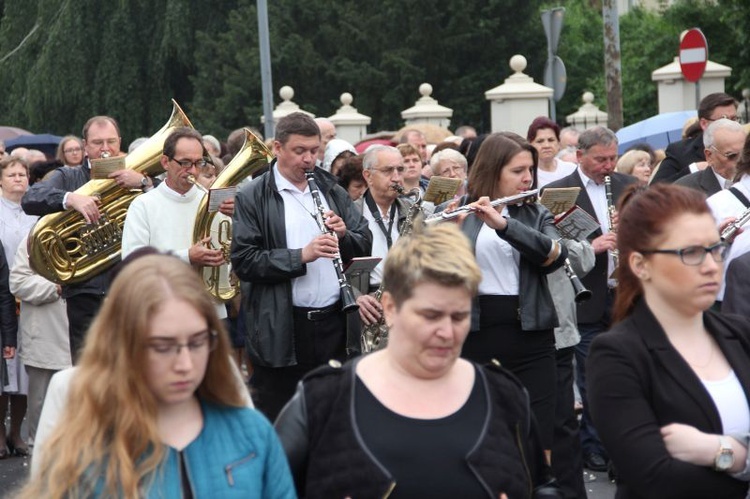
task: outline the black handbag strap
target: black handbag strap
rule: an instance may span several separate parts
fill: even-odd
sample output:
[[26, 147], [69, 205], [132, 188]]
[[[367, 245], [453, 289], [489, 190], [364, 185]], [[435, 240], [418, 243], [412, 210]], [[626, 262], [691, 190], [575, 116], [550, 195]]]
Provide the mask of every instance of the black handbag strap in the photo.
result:
[[750, 207], [750, 201], [740, 190], [735, 187], [730, 187], [729, 189], [735, 196], [738, 199], [743, 203], [745, 207]]

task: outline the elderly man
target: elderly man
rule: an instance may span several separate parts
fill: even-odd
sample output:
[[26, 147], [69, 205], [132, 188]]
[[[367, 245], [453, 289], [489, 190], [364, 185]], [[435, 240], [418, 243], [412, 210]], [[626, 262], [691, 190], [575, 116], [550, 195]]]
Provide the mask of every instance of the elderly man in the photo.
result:
[[634, 177], [614, 172], [617, 159], [618, 142], [615, 133], [605, 127], [597, 126], [580, 133], [577, 154], [579, 168], [568, 176], [547, 185], [547, 188], [576, 187], [581, 188], [576, 204], [598, 221], [600, 226], [589, 238], [595, 254], [595, 266], [582, 280], [585, 287], [592, 291], [592, 299], [578, 306], [577, 313], [581, 340], [576, 347], [577, 384], [584, 403], [584, 412], [581, 424], [581, 435], [585, 466], [595, 471], [604, 471], [608, 468], [606, 454], [593, 426], [586, 406], [585, 362], [591, 340], [609, 328], [616, 282], [611, 277], [614, 267], [612, 252], [616, 250], [617, 236], [610, 228], [607, 199], [604, 181], [606, 175], [610, 177], [613, 202], [615, 207], [626, 186], [637, 181]]
[[[90, 180], [91, 159], [100, 158], [104, 155], [115, 156], [121, 155], [120, 149], [121, 139], [118, 124], [113, 118], [106, 116], [95, 116], [87, 121], [83, 128], [82, 134], [85, 153], [83, 164], [75, 167], [59, 167], [43, 180], [32, 185], [22, 199], [21, 205], [27, 214], [41, 216], [70, 209], [80, 212], [88, 223], [96, 222], [100, 216], [98, 198], [73, 192]], [[75, 361], [90, 322], [96, 314], [107, 290], [109, 282], [108, 272], [82, 283], [63, 287], [62, 297], [66, 299], [69, 328], [71, 352]], [[109, 176], [124, 188], [147, 190], [153, 186], [153, 180], [133, 170], [126, 169], [115, 172]]]
[[336, 138], [336, 129], [334, 124], [328, 118], [315, 118], [315, 123], [319, 126], [321, 137], [321, 145], [318, 152], [318, 157], [316, 162], [316, 166], [321, 166], [324, 160], [324, 157], [327, 144], [332, 140]]
[[[273, 145], [276, 158], [266, 172], [241, 188], [236, 198], [231, 256], [233, 269], [242, 283], [247, 348], [254, 370], [251, 381], [258, 394], [258, 407], [272, 420], [292, 395], [298, 381], [310, 370], [333, 359], [343, 360], [346, 355], [346, 322], [341, 300], [341, 287], [332, 259], [338, 256], [346, 263], [356, 256], [370, 255], [372, 236], [365, 221], [345, 190], [338, 185], [335, 178], [315, 165], [321, 143], [320, 130], [313, 119], [296, 111], [279, 120]], [[305, 175], [312, 171], [319, 190], [321, 206], [316, 203]], [[315, 216], [319, 209], [323, 210], [326, 228], [316, 225]]]
[[[363, 197], [356, 201], [355, 205], [362, 211], [373, 237], [372, 256], [383, 258], [370, 274], [369, 292], [373, 293], [380, 286], [385, 258], [393, 243], [398, 240], [400, 227], [406, 217], [410, 203], [406, 198], [400, 198], [396, 186], [404, 188], [403, 179], [405, 168], [402, 154], [398, 149], [388, 146], [379, 145], [369, 148], [363, 159], [363, 173], [368, 188]], [[378, 321], [381, 317], [381, 306], [370, 293], [357, 297], [361, 319], [364, 324], [370, 324]]]
[[[694, 173], [706, 167], [705, 148], [702, 133], [691, 139], [686, 139], [669, 145], [666, 150], [666, 158], [662, 161], [651, 182], [672, 182], [691, 173]], [[737, 103], [733, 97], [725, 93], [712, 93], [703, 98], [699, 104], [698, 113], [700, 127], [704, 132], [711, 123], [723, 118], [734, 121], [738, 121], [737, 110]]]
[[737, 166], [747, 134], [742, 126], [735, 121], [722, 118], [711, 123], [703, 134], [704, 151], [707, 165], [704, 169], [677, 179], [674, 183], [699, 190], [710, 196], [731, 186], [735, 176]]

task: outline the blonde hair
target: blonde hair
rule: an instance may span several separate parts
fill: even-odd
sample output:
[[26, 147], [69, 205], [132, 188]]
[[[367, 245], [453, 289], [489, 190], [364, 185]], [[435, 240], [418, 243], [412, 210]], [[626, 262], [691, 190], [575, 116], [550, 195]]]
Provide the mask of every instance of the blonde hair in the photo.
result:
[[415, 227], [414, 232], [408, 236], [400, 238], [388, 253], [385, 263], [383, 277], [384, 291], [391, 294], [397, 307], [411, 297], [414, 288], [421, 283], [429, 282], [449, 287], [464, 287], [473, 297], [477, 292], [481, 278], [481, 273], [468, 239], [453, 223], [422, 228]]
[[616, 164], [616, 171], [620, 173], [631, 175], [636, 164], [645, 159], [650, 167], [651, 163], [651, 157], [646, 151], [638, 150], [631, 150], [620, 157]]
[[205, 375], [197, 390], [199, 398], [216, 404], [233, 407], [244, 407], [245, 401], [241, 386], [227, 381], [233, 379], [229, 340], [215, 309], [213, 302], [196, 273], [186, 264], [175, 257], [163, 255], [149, 255], [138, 258], [123, 268], [114, 281], [100, 312], [88, 332], [80, 362], [70, 387], [68, 400], [57, 427], [45, 445], [42, 462], [29, 483], [21, 493], [21, 497], [44, 497], [53, 498], [89, 496], [96, 491], [111, 497], [138, 497], [142, 486], [146, 485], [165, 456], [165, 447], [160, 441], [156, 423], [157, 403], [146, 382], [146, 340], [152, 319], [167, 298], [174, 298], [187, 302], [205, 318], [210, 329], [218, 332], [217, 348], [210, 352]]

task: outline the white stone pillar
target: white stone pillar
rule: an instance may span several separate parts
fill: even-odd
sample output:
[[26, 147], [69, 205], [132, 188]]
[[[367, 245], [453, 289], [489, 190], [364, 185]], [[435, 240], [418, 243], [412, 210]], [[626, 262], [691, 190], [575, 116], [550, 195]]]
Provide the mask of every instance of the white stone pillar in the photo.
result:
[[602, 111], [593, 103], [594, 99], [594, 94], [590, 92], [584, 92], [582, 99], [584, 103], [576, 112], [566, 116], [566, 122], [571, 125], [584, 129], [597, 125], [607, 126], [608, 122], [608, 114]]
[[[276, 106], [273, 112], [274, 123], [278, 123], [278, 120], [283, 117], [294, 112], [301, 112], [310, 116], [311, 117], [315, 117], [315, 115], [300, 108], [300, 106], [291, 100], [294, 96], [294, 91], [292, 87], [288, 86], [282, 86], [279, 92], [282, 102]], [[261, 123], [265, 123], [265, 116], [261, 116]]]
[[341, 94], [340, 99], [342, 106], [338, 109], [334, 115], [327, 117], [336, 127], [337, 138], [345, 140], [354, 145], [361, 141], [367, 133], [367, 127], [371, 122], [371, 117], [359, 113], [356, 108], [351, 105], [353, 101], [353, 97], [350, 93], [346, 92]]
[[449, 108], [439, 105], [437, 100], [431, 97], [434, 88], [428, 83], [424, 83], [419, 86], [419, 91], [422, 97], [416, 101], [414, 106], [401, 112], [401, 115], [407, 126], [418, 123], [427, 123], [436, 125], [445, 128], [449, 128], [453, 110]]
[[[696, 94], [695, 84], [685, 80], [682, 74], [678, 56], [672, 62], [653, 71], [651, 77], [657, 83], [658, 91], [658, 103], [659, 113], [672, 112], [697, 109]], [[725, 79], [731, 75], [732, 68], [708, 60], [704, 74], [699, 83], [700, 99], [712, 93], [725, 92]]]

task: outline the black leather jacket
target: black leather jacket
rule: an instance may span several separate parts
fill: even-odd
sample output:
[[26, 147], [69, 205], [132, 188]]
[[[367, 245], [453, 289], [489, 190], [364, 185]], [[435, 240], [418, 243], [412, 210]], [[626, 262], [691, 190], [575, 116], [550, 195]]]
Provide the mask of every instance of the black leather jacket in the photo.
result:
[[[498, 236], [506, 241], [520, 253], [519, 292], [521, 328], [528, 331], [551, 329], [558, 326], [558, 322], [553, 301], [547, 284], [546, 275], [561, 267], [567, 257], [567, 250], [564, 245], [560, 245], [560, 253], [551, 265], [541, 266], [548, 259], [552, 242], [562, 238], [554, 225], [551, 213], [542, 205], [535, 203], [524, 204], [507, 206], [510, 215], [506, 230], [497, 232]], [[463, 221], [462, 230], [474, 246], [483, 223], [477, 216], [471, 214]], [[479, 329], [479, 303], [475, 301], [472, 310], [472, 332]]]
[[[17, 342], [18, 320], [16, 310], [16, 303], [14, 298], [9, 289], [9, 266], [4, 250], [0, 244], [0, 343], [0, 347], [17, 347]], [[4, 377], [0, 372], [0, 382], [4, 382]]]
[[[362, 439], [357, 424], [354, 391], [357, 359], [340, 368], [324, 366], [308, 374], [298, 386], [297, 392], [278, 417], [275, 426], [288, 458], [299, 496], [307, 498], [354, 497], [388, 497], [396, 484], [392, 475], [372, 454]], [[465, 462], [474, 473], [490, 498], [497, 498], [503, 492], [514, 498], [559, 498], [558, 490], [550, 476], [536, 431], [536, 422], [531, 416], [527, 392], [514, 376], [499, 366], [490, 365], [475, 371], [484, 378], [483, 387], [488, 409], [481, 432], [473, 449], [466, 457]]]
[[[292, 279], [306, 274], [306, 265], [301, 261], [302, 248], [288, 248], [286, 240], [284, 202], [276, 187], [273, 174], [277, 164], [274, 160], [268, 171], [242, 188], [236, 195], [231, 252], [233, 270], [242, 282], [242, 293], [249, 344], [249, 354], [254, 362], [271, 367], [280, 367], [296, 365], [293, 336], [294, 327], [292, 309]], [[346, 236], [338, 240], [342, 261], [347, 262], [353, 257], [370, 255], [373, 238], [366, 222], [344, 189], [338, 185], [335, 177], [319, 168], [315, 168], [315, 178], [331, 209], [343, 219], [347, 228]]]

